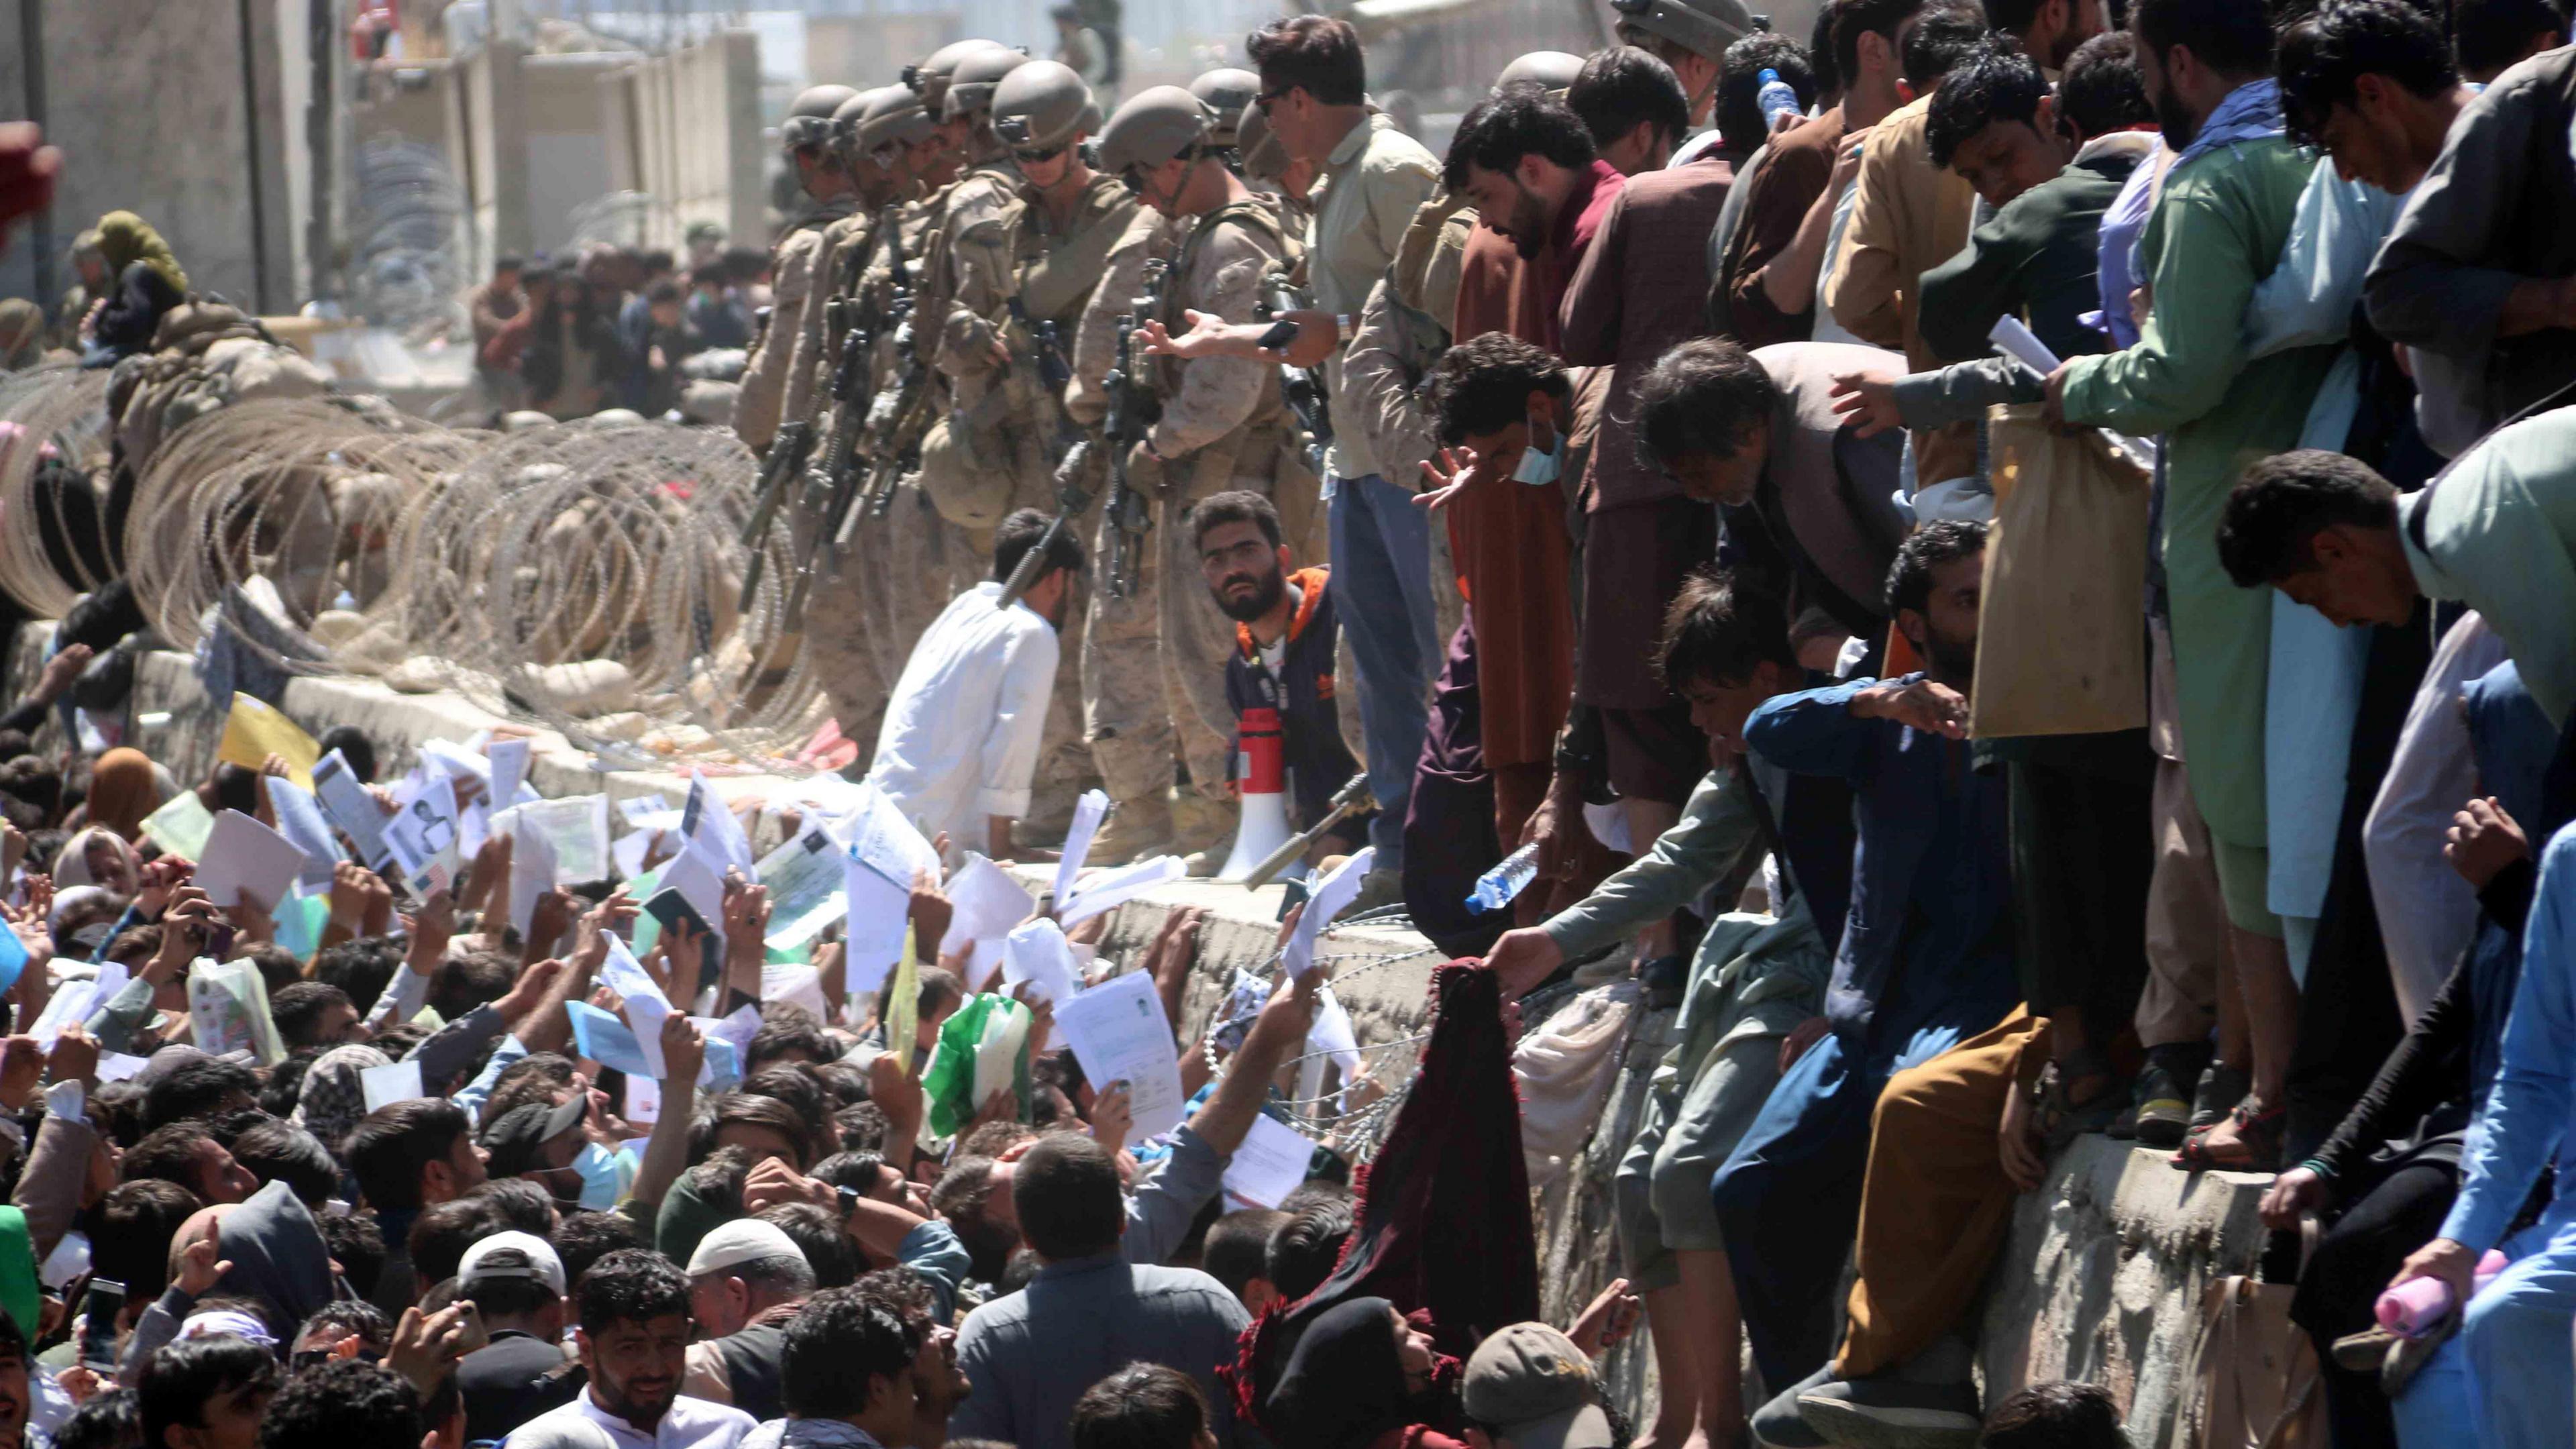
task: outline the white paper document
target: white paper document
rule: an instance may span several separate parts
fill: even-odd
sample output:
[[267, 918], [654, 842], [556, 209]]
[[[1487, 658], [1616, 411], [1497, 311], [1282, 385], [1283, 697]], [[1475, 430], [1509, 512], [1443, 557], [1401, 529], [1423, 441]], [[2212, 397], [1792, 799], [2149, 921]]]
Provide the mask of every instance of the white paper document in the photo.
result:
[[1010, 932], [1005, 941], [1002, 960], [1002, 980], [1007, 987], [1025, 981], [1031, 983], [1033, 995], [1041, 1002], [1060, 1005], [1080, 991], [1080, 980], [1062, 930], [1052, 921], [1041, 918]]
[[942, 957], [964, 948], [970, 942], [1001, 939], [1028, 919], [1035, 909], [1035, 900], [1009, 873], [984, 856], [969, 851], [963, 864], [944, 887], [952, 908], [951, 924], [937, 948]]
[[701, 852], [720, 870], [729, 865], [751, 874], [757, 863], [748, 838], [738, 820], [704, 775], [692, 771], [690, 788], [682, 808], [681, 832], [692, 850]]
[[1163, 855], [1102, 872], [1085, 881], [1068, 902], [1058, 897], [1057, 920], [1067, 928], [1145, 894], [1166, 883], [1187, 876], [1187, 865], [1179, 856]]
[[273, 913], [304, 867], [305, 852], [284, 836], [241, 812], [228, 810], [218, 815], [193, 881], [217, 908], [236, 907], [246, 892], [263, 909]]
[[333, 865], [344, 857], [314, 794], [290, 780], [272, 776], [266, 784], [278, 831], [306, 855], [297, 881], [309, 895], [323, 893], [330, 888]]
[[942, 876], [942, 864], [936, 852], [892, 799], [869, 785], [867, 808], [848, 823], [847, 836], [853, 857], [907, 893], [918, 876], [926, 872], [934, 882]]
[[331, 821], [355, 843], [362, 861], [372, 869], [383, 869], [391, 859], [383, 834], [385, 815], [338, 750], [325, 754], [313, 770], [314, 794]]
[[1054, 881], [1053, 894], [1059, 905], [1070, 896], [1074, 881], [1085, 864], [1091, 843], [1109, 807], [1109, 799], [1102, 790], [1086, 791], [1078, 800], [1070, 830], [1065, 840]]
[[1315, 1144], [1293, 1128], [1267, 1115], [1256, 1115], [1244, 1141], [1235, 1151], [1223, 1175], [1222, 1187], [1232, 1206], [1274, 1208], [1306, 1181]]
[[1292, 981], [1313, 968], [1315, 943], [1322, 929], [1355, 898], [1374, 862], [1374, 847], [1366, 847], [1351, 856], [1316, 888], [1282, 952], [1282, 970]]
[[660, 1042], [662, 1024], [674, 1008], [663, 992], [622, 943], [613, 936], [607, 938], [608, 954], [598, 973], [599, 982], [617, 993], [623, 1000], [623, 1016], [635, 1036], [638, 1050], [647, 1067], [647, 1075], [658, 1081], [667, 1075]]
[[524, 737], [512, 736], [493, 739], [486, 749], [490, 778], [491, 808], [496, 811], [521, 803], [521, 787], [524, 782], [530, 758], [530, 741]]
[[762, 965], [761, 998], [763, 1002], [785, 1002], [802, 1007], [820, 1017], [828, 1016], [828, 1004], [821, 988], [819, 970], [809, 965], [773, 962]]
[[1132, 1145], [1177, 1129], [1186, 1106], [1173, 1034], [1151, 977], [1141, 971], [1119, 976], [1056, 1005], [1055, 1031], [1074, 1052], [1088, 1082], [1098, 1091], [1123, 1080], [1130, 1088], [1131, 1126], [1126, 1145]]
[[797, 952], [846, 915], [848, 907], [841, 853], [829, 828], [814, 822], [759, 861], [755, 874], [759, 883], [768, 888], [772, 913], [766, 944], [776, 950]]
[[360, 1076], [366, 1111], [371, 1113], [385, 1106], [426, 1096], [420, 1062], [414, 1058], [379, 1067], [361, 1068]]

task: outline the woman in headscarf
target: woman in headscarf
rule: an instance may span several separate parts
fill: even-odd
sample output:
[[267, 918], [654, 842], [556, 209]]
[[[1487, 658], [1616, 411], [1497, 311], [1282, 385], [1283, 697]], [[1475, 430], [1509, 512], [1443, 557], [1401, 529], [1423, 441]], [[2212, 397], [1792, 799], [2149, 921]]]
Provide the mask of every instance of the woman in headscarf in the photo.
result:
[[117, 748], [104, 753], [93, 766], [85, 805], [87, 825], [112, 832], [130, 844], [140, 839], [142, 820], [158, 808], [160, 797], [153, 762], [143, 752], [130, 748]]
[[1261, 1415], [1262, 1426], [1275, 1442], [1305, 1449], [1466, 1449], [1450, 1432], [1460, 1430], [1455, 1384], [1457, 1363], [1438, 1356], [1429, 1333], [1416, 1329], [1385, 1298], [1365, 1297], [1343, 1302], [1317, 1318], [1301, 1336]]
[[140, 875], [132, 847], [113, 830], [96, 826], [80, 831], [68, 839], [54, 861], [51, 874], [57, 890], [84, 885], [99, 885], [121, 896], [132, 897]]

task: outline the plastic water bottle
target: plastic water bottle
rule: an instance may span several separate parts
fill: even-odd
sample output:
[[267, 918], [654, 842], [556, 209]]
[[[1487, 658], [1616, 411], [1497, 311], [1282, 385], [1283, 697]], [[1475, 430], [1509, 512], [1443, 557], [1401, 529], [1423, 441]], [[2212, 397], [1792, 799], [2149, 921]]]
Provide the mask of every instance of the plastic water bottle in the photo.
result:
[[1466, 903], [1475, 914], [1489, 913], [1510, 904], [1535, 878], [1538, 867], [1538, 844], [1533, 842], [1520, 848], [1478, 878]]
[[1803, 111], [1793, 88], [1781, 78], [1776, 69], [1765, 67], [1758, 74], [1757, 102], [1767, 127], [1776, 124], [1781, 114], [1800, 115]]
[[[2384, 1330], [2404, 1338], [2422, 1337], [2450, 1316], [2455, 1306], [2448, 1285], [2438, 1278], [2424, 1277], [2409, 1280], [2383, 1292], [2375, 1306], [2375, 1319]], [[2501, 1253], [2491, 1250], [2482, 1257], [2473, 1274], [2472, 1297], [2509, 1265]]]

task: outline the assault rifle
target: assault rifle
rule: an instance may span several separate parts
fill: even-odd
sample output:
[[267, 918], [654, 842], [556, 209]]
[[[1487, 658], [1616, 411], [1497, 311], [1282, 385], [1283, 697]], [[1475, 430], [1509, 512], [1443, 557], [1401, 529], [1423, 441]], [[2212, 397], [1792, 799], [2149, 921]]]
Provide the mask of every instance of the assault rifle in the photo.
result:
[[1031, 334], [1035, 344], [1041, 383], [1058, 403], [1058, 440], [1065, 443], [1054, 474], [1058, 509], [1039, 541], [1018, 561], [1000, 596], [999, 607], [1008, 608], [1035, 582], [1048, 549], [1088, 510], [1093, 495], [1092, 476], [1097, 463], [1095, 451], [1081, 429], [1060, 410], [1063, 392], [1071, 380], [1071, 368], [1063, 354], [1057, 329], [1052, 319], [1032, 323], [1019, 296], [1009, 300], [1010, 316]]
[[[1315, 370], [1283, 364], [1278, 368], [1283, 396], [1305, 437], [1308, 466], [1320, 478], [1325, 472], [1325, 455], [1335, 440], [1322, 379]], [[1265, 276], [1264, 300], [1256, 307], [1256, 319], [1267, 322], [1299, 309], [1299, 301], [1290, 285], [1287, 272], [1274, 270]]]
[[737, 610], [749, 612], [761, 579], [766, 559], [765, 544], [789, 488], [801, 475], [814, 438], [810, 423], [800, 420], [781, 425], [763, 462], [752, 511], [739, 534], [749, 553]]
[[1159, 259], [1146, 262], [1143, 293], [1118, 320], [1113, 367], [1105, 380], [1108, 400], [1103, 432], [1109, 451], [1109, 488], [1106, 510], [1109, 531], [1105, 542], [1104, 587], [1112, 598], [1129, 598], [1137, 587], [1145, 535], [1152, 525], [1148, 501], [1130, 486], [1128, 462], [1134, 445], [1147, 436], [1151, 423], [1147, 415], [1151, 402], [1131, 360], [1131, 344], [1139, 315], [1152, 316], [1159, 312], [1162, 288], [1168, 273], [1168, 264]]

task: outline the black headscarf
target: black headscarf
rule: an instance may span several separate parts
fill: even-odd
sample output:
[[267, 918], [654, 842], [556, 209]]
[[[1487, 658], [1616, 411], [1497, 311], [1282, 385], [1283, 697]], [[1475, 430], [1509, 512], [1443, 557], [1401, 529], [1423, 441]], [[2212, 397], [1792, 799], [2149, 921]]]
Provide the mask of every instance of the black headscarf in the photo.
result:
[[94, 363], [85, 358], [85, 365], [109, 365], [125, 356], [149, 350], [162, 317], [186, 298], [151, 262], [139, 261], [129, 264], [119, 278], [117, 292], [100, 311], [92, 330]]
[[1365, 1449], [1380, 1435], [1423, 1421], [1446, 1421], [1437, 1391], [1418, 1394], [1405, 1381], [1393, 1319], [1394, 1306], [1385, 1298], [1365, 1297], [1342, 1302], [1314, 1319], [1301, 1336], [1261, 1418], [1281, 1442], [1305, 1449]]

